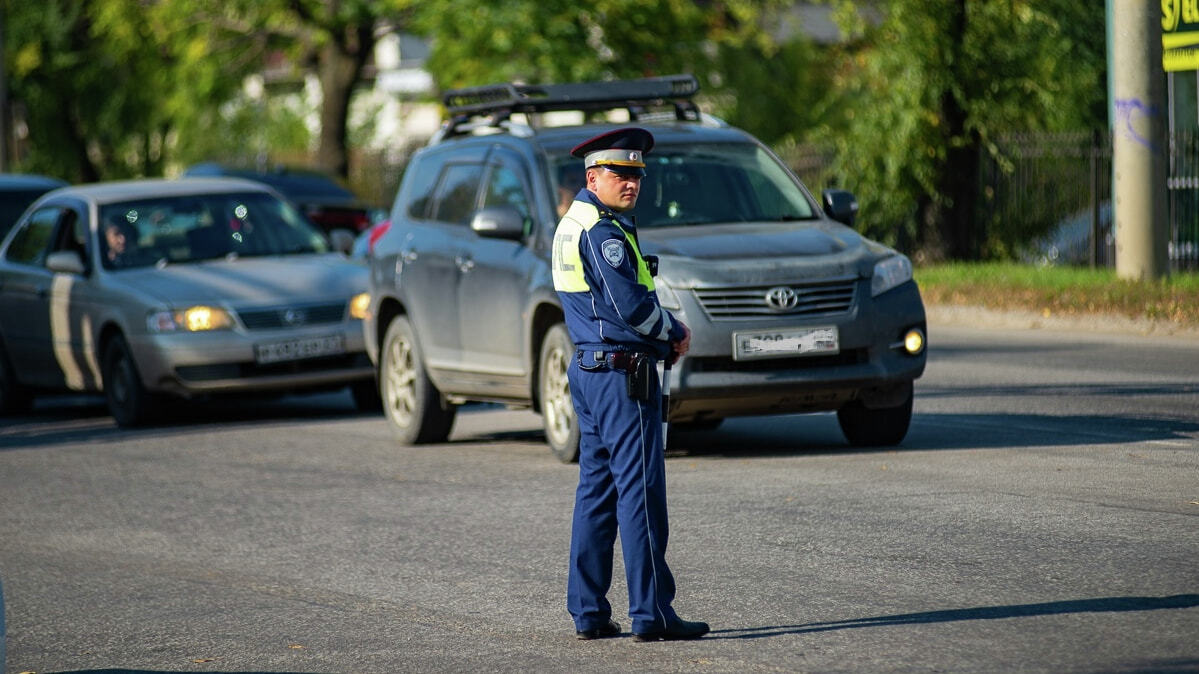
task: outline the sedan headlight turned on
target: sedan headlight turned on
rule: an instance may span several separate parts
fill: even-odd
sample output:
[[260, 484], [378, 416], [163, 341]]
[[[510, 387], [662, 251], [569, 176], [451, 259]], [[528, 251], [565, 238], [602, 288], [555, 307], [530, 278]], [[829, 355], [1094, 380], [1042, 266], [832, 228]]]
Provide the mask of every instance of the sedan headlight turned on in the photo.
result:
[[233, 329], [233, 320], [229, 313], [223, 309], [201, 305], [174, 312], [168, 311], [153, 312], [146, 321], [150, 332], [169, 332], [180, 331], [197, 332]]

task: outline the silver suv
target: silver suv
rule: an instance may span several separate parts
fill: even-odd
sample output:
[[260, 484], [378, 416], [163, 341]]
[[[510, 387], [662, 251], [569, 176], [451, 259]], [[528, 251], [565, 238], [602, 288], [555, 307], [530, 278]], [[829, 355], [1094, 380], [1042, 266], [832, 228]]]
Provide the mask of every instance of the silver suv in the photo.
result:
[[539, 120], [568, 109], [592, 115], [627, 109], [629, 122], [651, 130], [656, 139], [634, 213], [642, 250], [661, 259], [656, 285], [661, 302], [693, 330], [691, 350], [672, 370], [671, 422], [709, 429], [734, 416], [833, 411], [852, 445], [895, 445], [905, 437], [912, 413], [913, 383], [925, 368], [925, 313], [908, 258], [851, 230], [858, 204], [848, 192], [827, 189], [820, 204], [770, 150], [750, 135], [700, 113], [692, 99], [699, 87], [690, 75], [628, 81], [540, 86], [500, 85], [447, 92], [444, 99], [451, 116], [431, 142], [413, 156], [393, 204], [390, 229], [374, 246], [370, 278], [371, 309], [365, 322], [367, 350], [376, 366], [387, 418], [403, 443], [441, 442], [449, 435], [457, 406], [472, 400], [531, 407], [542, 415], [550, 450], [563, 462], [577, 459], [578, 432], [565, 373], [573, 352], [548, 267], [554, 230], [562, 211], [583, 183], [581, 161], [568, 154], [575, 144], [619, 125], [534, 126], [515, 119]]

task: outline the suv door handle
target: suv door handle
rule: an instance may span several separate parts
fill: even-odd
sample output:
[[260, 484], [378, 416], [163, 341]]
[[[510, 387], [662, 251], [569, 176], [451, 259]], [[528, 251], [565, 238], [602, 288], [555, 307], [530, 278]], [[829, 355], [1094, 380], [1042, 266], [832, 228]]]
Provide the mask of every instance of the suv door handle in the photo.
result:
[[415, 261], [418, 257], [417, 251], [411, 249], [404, 249], [400, 251], [400, 257], [403, 262], [408, 263]]
[[455, 257], [455, 262], [461, 272], [469, 272], [475, 265], [473, 259], [469, 257], [460, 256]]

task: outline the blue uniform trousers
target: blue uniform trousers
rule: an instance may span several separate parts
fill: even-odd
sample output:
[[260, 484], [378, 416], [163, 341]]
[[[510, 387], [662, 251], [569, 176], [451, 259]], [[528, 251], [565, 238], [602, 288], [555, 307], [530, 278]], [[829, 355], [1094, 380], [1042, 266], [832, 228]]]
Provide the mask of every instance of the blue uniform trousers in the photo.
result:
[[567, 371], [580, 429], [579, 479], [574, 510], [568, 584], [568, 609], [579, 631], [606, 625], [612, 611], [606, 596], [611, 584], [615, 536], [620, 532], [629, 596], [629, 613], [634, 633], [657, 632], [678, 619], [671, 606], [675, 593], [675, 583], [665, 559], [668, 535], [668, 524], [662, 430], [660, 381], [653, 377], [650, 401], [630, 400], [626, 390], [626, 373], [605, 368], [591, 371], [580, 369], [578, 356]]

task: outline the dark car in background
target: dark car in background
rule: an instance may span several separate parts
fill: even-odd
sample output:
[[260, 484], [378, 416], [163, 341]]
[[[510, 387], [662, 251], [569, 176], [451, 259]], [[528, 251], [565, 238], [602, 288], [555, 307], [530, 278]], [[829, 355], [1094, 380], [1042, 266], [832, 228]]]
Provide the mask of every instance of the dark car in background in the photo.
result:
[[30, 207], [0, 246], [0, 414], [27, 411], [35, 395], [66, 392], [104, 393], [111, 413], [121, 427], [153, 423], [159, 403], [169, 398], [195, 399], [225, 394], [260, 395], [350, 389], [360, 410], [379, 408], [373, 369], [365, 351], [361, 320], [367, 307], [366, 268], [331, 250], [325, 237], [287, 201], [262, 183], [230, 178], [141, 180], [70, 186], [48, 193]]
[[46, 192], [67, 185], [67, 182], [51, 177], [32, 174], [0, 174], [0, 241], [4, 237], [29, 205]]
[[385, 217], [385, 210], [370, 205], [326, 174], [314, 170], [285, 167], [262, 171], [227, 166], [217, 163], [208, 162], [194, 165], [185, 170], [184, 177], [204, 177], [227, 176], [249, 179], [269, 185], [291, 201], [320, 229], [327, 235], [338, 250], [348, 253], [354, 238]]
[[[575, 352], [566, 330], [549, 265], [555, 225], [583, 182], [582, 162], [569, 152], [583, 140], [618, 127], [612, 123], [540, 128], [520, 122], [514, 115], [572, 110], [596, 114], [625, 109], [632, 125], [647, 127], [655, 136], [634, 214], [642, 252], [658, 256], [660, 272], [654, 281], [661, 303], [692, 328], [690, 352], [673, 367], [669, 418], [700, 429], [736, 416], [835, 411], [844, 435], [852, 445], [895, 445], [906, 436], [912, 414], [913, 382], [925, 368], [925, 312], [908, 257], [851, 229], [858, 202], [846, 191], [826, 190], [820, 203], [770, 150], [749, 134], [700, 113], [691, 99], [699, 86], [690, 75], [619, 82], [533, 86], [507, 84], [448, 92], [444, 100], [451, 117], [438, 135], [412, 157], [391, 211], [390, 224], [369, 255], [371, 307], [365, 322], [367, 349], [376, 365], [385, 413], [401, 443], [442, 442], [448, 435], [458, 406], [472, 400], [531, 407], [541, 413], [550, 450], [564, 462], [577, 458], [578, 434], [566, 373]], [[667, 115], [651, 112], [665, 103]]]

